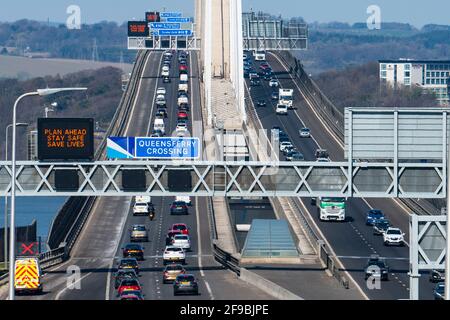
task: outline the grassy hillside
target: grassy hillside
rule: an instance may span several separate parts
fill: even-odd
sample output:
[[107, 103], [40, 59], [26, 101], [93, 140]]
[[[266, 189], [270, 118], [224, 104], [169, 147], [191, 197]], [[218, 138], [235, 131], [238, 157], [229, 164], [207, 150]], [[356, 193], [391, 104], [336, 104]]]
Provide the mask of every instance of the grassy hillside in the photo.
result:
[[314, 78], [318, 85], [324, 93], [336, 106], [342, 110], [346, 107], [439, 107], [434, 95], [425, 93], [419, 88], [402, 87], [397, 89], [390, 88], [380, 84], [378, 74], [378, 63], [374, 62], [355, 67], [348, 67], [343, 70], [328, 71], [321, 74]]
[[[92, 117], [99, 122], [101, 128], [107, 128], [118, 105], [122, 94], [121, 85], [121, 70], [111, 67], [101, 69], [84, 71], [62, 76], [51, 76], [35, 78], [24, 81], [13, 79], [0, 80], [0, 147], [0, 158], [4, 160], [5, 127], [12, 122], [12, 107], [16, 98], [23, 93], [46, 87], [89, 87], [87, 92], [54, 95], [46, 98], [40, 97], [24, 98], [18, 108], [18, 121], [30, 123], [28, 130], [35, 128], [38, 117], [44, 117], [44, 106], [55, 102], [59, 103], [56, 111], [51, 113], [50, 117]], [[26, 144], [26, 130], [20, 127], [18, 141]], [[19, 148], [19, 159], [26, 159], [26, 148]]]

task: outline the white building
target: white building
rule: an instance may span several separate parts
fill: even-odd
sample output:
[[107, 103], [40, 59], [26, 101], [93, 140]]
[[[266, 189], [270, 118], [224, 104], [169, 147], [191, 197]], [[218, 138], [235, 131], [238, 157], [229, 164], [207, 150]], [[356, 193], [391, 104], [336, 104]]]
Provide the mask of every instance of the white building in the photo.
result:
[[415, 85], [435, 93], [440, 104], [446, 106], [450, 105], [450, 61], [441, 61], [402, 59], [397, 60], [379, 60], [380, 80], [384, 81], [393, 86], [402, 85], [408, 86]]

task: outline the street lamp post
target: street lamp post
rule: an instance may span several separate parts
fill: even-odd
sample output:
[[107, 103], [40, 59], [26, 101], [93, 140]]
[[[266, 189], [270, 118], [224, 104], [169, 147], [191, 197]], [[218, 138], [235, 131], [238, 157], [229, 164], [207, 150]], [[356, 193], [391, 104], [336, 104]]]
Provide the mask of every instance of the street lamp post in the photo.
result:
[[[4, 258], [5, 268], [7, 267], [8, 263], [8, 257], [7, 253], [8, 245], [8, 239], [7, 235], [8, 225], [8, 197], [6, 194], [5, 198], [5, 202], [4, 231]], [[8, 140], [9, 142], [8, 135], [9, 129], [14, 125], [10, 124], [6, 127], [6, 132], [5, 136], [6, 140], [5, 147], [5, 161], [8, 161]], [[28, 126], [28, 123], [17, 123], [16, 126]]]
[[15, 102], [13, 109], [13, 119], [12, 154], [12, 158], [11, 195], [11, 210], [10, 233], [10, 246], [9, 259], [10, 257], [9, 266], [9, 299], [14, 301], [15, 297], [15, 291], [14, 287], [15, 273], [14, 266], [15, 268], [15, 204], [16, 182], [16, 130], [17, 108], [18, 105], [21, 100], [27, 97], [34, 96], [46, 96], [62, 92], [71, 91], [84, 91], [88, 88], [47, 88], [45, 89], [38, 89], [37, 91], [33, 92], [26, 93], [20, 96]]

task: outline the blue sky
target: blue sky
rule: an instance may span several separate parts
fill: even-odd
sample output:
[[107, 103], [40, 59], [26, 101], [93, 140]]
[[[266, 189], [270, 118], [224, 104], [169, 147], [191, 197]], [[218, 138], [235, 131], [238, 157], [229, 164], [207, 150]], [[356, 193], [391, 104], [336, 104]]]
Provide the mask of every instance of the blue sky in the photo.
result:
[[[444, 0], [313, 0], [243, 0], [243, 8], [247, 10], [252, 8], [256, 11], [260, 10], [276, 14], [280, 14], [284, 17], [303, 16], [307, 22], [325, 22], [336, 21], [353, 23], [366, 21], [368, 16], [366, 12], [368, 6], [374, 4], [381, 8], [381, 17], [383, 22], [407, 22], [419, 27], [429, 23], [444, 24], [450, 24], [450, 0]], [[67, 18], [66, 10], [69, 5], [75, 4], [80, 6], [82, 23], [91, 23], [106, 20], [121, 22], [135, 18], [142, 19], [146, 10], [152, 9], [161, 10], [166, 6], [166, 10], [181, 11], [189, 15], [193, 15], [194, 9], [194, 0], [90, 0], [17, 0], [13, 1], [4, 1], [0, 14], [0, 21], [13, 21], [24, 18], [45, 21], [49, 19], [56, 22], [65, 22]]]

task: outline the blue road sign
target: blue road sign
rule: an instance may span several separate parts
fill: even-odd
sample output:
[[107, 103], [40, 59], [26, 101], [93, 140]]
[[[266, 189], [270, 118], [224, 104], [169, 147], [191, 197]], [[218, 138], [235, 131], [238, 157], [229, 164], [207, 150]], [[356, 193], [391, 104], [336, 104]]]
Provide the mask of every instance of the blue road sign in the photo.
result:
[[176, 159], [193, 159], [199, 157], [199, 151], [200, 143], [198, 138], [172, 137], [148, 138], [150, 137], [136, 137], [136, 151], [135, 158]]
[[166, 20], [167, 22], [176, 23], [188, 23], [192, 22], [191, 18], [167, 18]]
[[179, 23], [169, 23], [171, 22], [165, 23], [156, 22], [154, 23], [150, 23], [150, 27], [153, 29], [179, 29], [181, 28], [181, 24]]
[[171, 30], [163, 29], [158, 29], [158, 35], [161, 36], [192, 36], [192, 30], [178, 29]]
[[160, 14], [160, 18], [164, 18], [181, 17], [182, 15], [182, 14], [178, 12], [161, 12]]
[[195, 159], [200, 157], [200, 142], [198, 138], [172, 137], [161, 137], [157, 138], [149, 137], [109, 137], [107, 141], [107, 155], [108, 159], [131, 159], [135, 158], [148, 159]]

